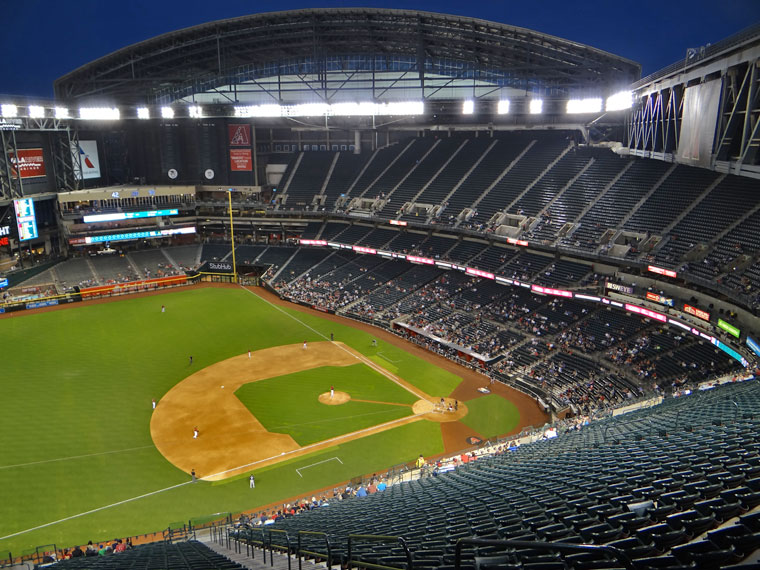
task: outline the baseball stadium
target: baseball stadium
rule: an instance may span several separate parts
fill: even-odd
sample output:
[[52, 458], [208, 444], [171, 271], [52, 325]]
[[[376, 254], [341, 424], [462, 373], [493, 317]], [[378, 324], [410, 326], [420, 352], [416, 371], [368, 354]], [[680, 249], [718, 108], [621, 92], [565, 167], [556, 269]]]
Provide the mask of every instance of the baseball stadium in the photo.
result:
[[508, 24], [433, 12], [376, 8], [323, 8], [261, 13], [181, 29], [121, 48], [57, 78], [52, 100], [0, 96], [0, 344], [3, 348], [0, 427], [0, 567], [231, 569], [245, 568], [488, 569], [760, 569], [760, 320], [760, 23], [702, 48], [685, 48], [685, 57], [645, 78], [639, 63], [579, 42]]

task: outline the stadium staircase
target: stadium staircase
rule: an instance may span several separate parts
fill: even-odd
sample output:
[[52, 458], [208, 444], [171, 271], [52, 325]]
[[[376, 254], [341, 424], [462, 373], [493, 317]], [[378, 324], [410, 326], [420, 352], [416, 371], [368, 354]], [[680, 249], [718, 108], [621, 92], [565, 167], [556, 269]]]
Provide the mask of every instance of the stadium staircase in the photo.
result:
[[[268, 549], [266, 544], [261, 541], [257, 544], [234, 540], [228, 540], [227, 536], [215, 537], [207, 530], [198, 535], [198, 539], [214, 552], [228, 559], [241, 567], [253, 570], [281, 570], [310, 569], [326, 569], [327, 567], [325, 563], [318, 564], [310, 560], [303, 559], [299, 561], [294, 551], [286, 553], [270, 545]], [[254, 533], [261, 536], [261, 532]]]
[[470, 209], [476, 209], [481, 202], [488, 196], [492, 189], [498, 185], [531, 149], [538, 142], [532, 139], [525, 147], [504, 169], [501, 173], [483, 192], [480, 196], [478, 196], [472, 204]]

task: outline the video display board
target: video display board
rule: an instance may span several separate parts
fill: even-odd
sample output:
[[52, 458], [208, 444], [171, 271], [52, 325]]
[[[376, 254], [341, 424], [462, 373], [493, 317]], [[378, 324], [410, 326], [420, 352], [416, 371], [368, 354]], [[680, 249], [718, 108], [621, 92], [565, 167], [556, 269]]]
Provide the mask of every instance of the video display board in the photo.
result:
[[19, 240], [24, 241], [38, 237], [38, 231], [37, 227], [33, 200], [29, 198], [13, 200], [16, 217]]

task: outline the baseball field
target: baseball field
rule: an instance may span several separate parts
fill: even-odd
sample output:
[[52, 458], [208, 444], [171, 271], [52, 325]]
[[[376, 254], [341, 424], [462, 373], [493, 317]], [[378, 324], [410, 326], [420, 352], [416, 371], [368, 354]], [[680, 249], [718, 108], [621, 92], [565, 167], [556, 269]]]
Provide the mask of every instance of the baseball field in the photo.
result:
[[[219, 513], [247, 511], [405, 462], [467, 448], [467, 437], [486, 438], [518, 431], [524, 425], [540, 423], [545, 419], [531, 399], [498, 386], [486, 397], [475, 389], [486, 384], [485, 378], [378, 330], [281, 302], [270, 295], [240, 287], [195, 287], [170, 292], [89, 303], [58, 310], [9, 314], [0, 319], [0, 344], [3, 352], [0, 425], [0, 558], [24, 555], [40, 545], [55, 544], [61, 547], [157, 531], [182, 522]], [[249, 489], [248, 475], [256, 475], [256, 489]], [[193, 469], [199, 481], [190, 482]]]

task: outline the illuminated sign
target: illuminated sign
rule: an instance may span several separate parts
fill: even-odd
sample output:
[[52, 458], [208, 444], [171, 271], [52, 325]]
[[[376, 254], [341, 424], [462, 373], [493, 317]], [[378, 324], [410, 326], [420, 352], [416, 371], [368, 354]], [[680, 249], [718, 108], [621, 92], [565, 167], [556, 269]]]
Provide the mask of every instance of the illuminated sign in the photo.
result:
[[550, 288], [540, 286], [536, 285], [532, 285], [530, 289], [534, 292], [556, 296], [559, 296], [568, 298], [572, 298], [573, 295], [571, 291], [568, 291]]
[[124, 241], [148, 238], [157, 238], [168, 237], [172, 235], [187, 234], [193, 234], [197, 232], [195, 227], [182, 228], [135, 232], [78, 238], [69, 239], [69, 243], [75, 245], [82, 245], [120, 241]]
[[409, 255], [406, 256], [407, 261], [409, 261], [413, 263], [433, 265], [435, 264], [435, 260], [428, 258], [421, 257]]
[[596, 302], [600, 302], [601, 298], [600, 297], [581, 294], [576, 293], [574, 296], [575, 298], [592, 301]]
[[38, 237], [38, 233], [35, 215], [34, 204], [31, 198], [14, 200], [14, 207], [16, 216], [19, 240], [22, 241], [33, 239]]
[[82, 140], [77, 143], [76, 141], [71, 141], [71, 152], [75, 178], [78, 180], [100, 178], [101, 175], [98, 156], [97, 141], [91, 140]]
[[9, 240], [10, 232], [10, 226], [0, 226], [0, 246], [6, 245], [10, 244]]
[[252, 153], [251, 149], [230, 149], [230, 170], [234, 172], [237, 171], [252, 171]]
[[299, 242], [302, 245], [326, 246], [329, 243], [325, 240], [316, 240], [304, 239], [300, 239]]
[[493, 280], [495, 276], [491, 273], [477, 269], [471, 268], [466, 268], [466, 273], [472, 275], [484, 278]]
[[667, 322], [668, 318], [664, 315], [648, 309], [634, 305], [629, 304], [625, 304], [625, 309], [628, 311], [650, 318], [652, 318], [661, 322]]
[[374, 255], [377, 253], [376, 250], [371, 248], [359, 246], [354, 246], [352, 247], [353, 251], [364, 254], [369, 254]]
[[672, 307], [674, 304], [673, 298], [668, 298], [652, 292], [646, 292], [646, 299], [661, 304]]
[[684, 309], [683, 307], [684, 312], [688, 313], [696, 317], [706, 321], [710, 321], [710, 313], [697, 308], [687, 304], [684, 304]]
[[168, 209], [166, 210], [160, 210], [132, 212], [105, 214], [89, 215], [83, 217], [83, 221], [86, 223], [116, 221], [132, 219], [147, 218], [178, 215], [178, 209]]
[[607, 282], [604, 286], [608, 289], [632, 295], [634, 294], [634, 288], [630, 286], [614, 283]]
[[46, 172], [43, 155], [43, 151], [40, 147], [33, 149], [19, 149], [15, 152], [10, 152], [8, 156], [11, 167], [11, 174], [14, 179], [20, 177], [23, 179], [35, 177], [42, 177], [46, 176]]
[[745, 340], [745, 342], [750, 349], [757, 355], [760, 356], [760, 345], [752, 338], [748, 336], [747, 336]]
[[8, 282], [9, 283], [7, 278], [0, 278], [0, 288], [4, 288], [8, 286]]
[[523, 240], [518, 240], [514, 238], [507, 238], [507, 243], [514, 245], [524, 246], [528, 246], [530, 242]]
[[651, 272], [669, 277], [676, 278], [678, 274], [674, 271], [654, 266], [649, 265], [647, 269]]
[[736, 338], [740, 338], [741, 334], [741, 330], [721, 319], [718, 319], [718, 327], [722, 329]]
[[668, 323], [683, 329], [687, 331], [691, 331], [691, 327], [688, 325], [679, 321], [669, 318]]
[[711, 341], [713, 344], [733, 358], [738, 361], [746, 368], [749, 364], [747, 360], [740, 354], [734, 350], [717, 339], [713, 338]]
[[395, 220], [390, 220], [389, 223], [391, 225], [402, 226], [406, 226], [409, 224], [405, 221]]

